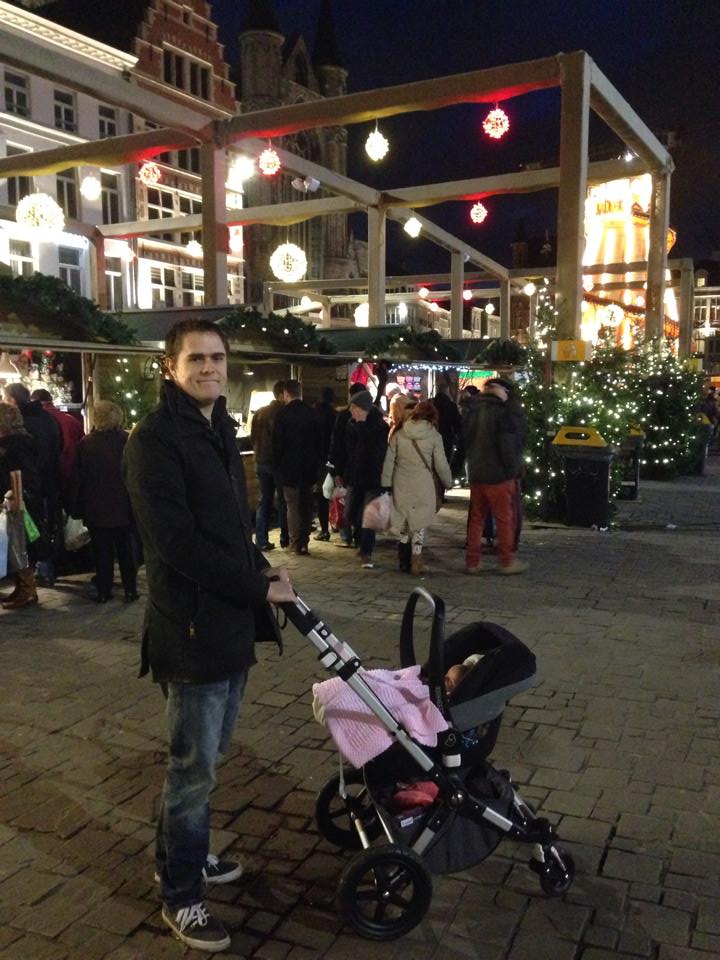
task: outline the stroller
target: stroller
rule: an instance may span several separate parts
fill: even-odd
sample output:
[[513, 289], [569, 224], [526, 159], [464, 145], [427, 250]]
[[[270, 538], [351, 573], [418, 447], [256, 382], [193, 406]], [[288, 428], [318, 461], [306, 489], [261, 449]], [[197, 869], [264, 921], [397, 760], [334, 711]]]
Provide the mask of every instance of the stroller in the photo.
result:
[[[432, 875], [466, 870], [488, 857], [504, 836], [534, 845], [529, 867], [538, 875], [541, 888], [548, 896], [561, 896], [571, 887], [575, 870], [571, 856], [557, 848], [555, 829], [515, 792], [508, 772], [495, 770], [488, 759], [495, 744], [507, 700], [534, 684], [535, 658], [531, 651], [502, 626], [485, 622], [473, 623], [445, 638], [444, 602], [424, 589], [415, 588], [408, 599], [401, 626], [400, 653], [403, 668], [416, 664], [413, 634], [416, 605], [421, 598], [429, 604], [432, 614], [429, 657], [421, 673], [429, 688], [431, 700], [448, 723], [448, 729], [439, 735], [437, 747], [423, 747], [405, 731], [363, 678], [364, 668], [352, 649], [337, 638], [300, 598], [284, 606], [292, 623], [318, 647], [320, 663], [347, 683], [392, 737], [393, 745], [359, 769], [343, 768], [320, 790], [315, 809], [317, 827], [324, 838], [341, 849], [360, 852], [348, 863], [339, 882], [338, 904], [345, 921], [360, 935], [382, 942], [406, 935], [422, 920], [432, 901]], [[481, 655], [449, 695], [444, 682], [446, 668], [476, 654]], [[397, 801], [401, 795], [404, 801], [400, 810]]]

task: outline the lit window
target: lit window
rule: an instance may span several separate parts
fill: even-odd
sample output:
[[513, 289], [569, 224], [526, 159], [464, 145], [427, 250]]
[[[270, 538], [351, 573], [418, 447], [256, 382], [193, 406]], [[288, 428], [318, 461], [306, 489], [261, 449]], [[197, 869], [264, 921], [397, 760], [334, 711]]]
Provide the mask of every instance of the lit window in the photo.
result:
[[35, 271], [35, 265], [30, 242], [11, 239], [9, 243], [10, 265], [13, 275], [17, 276], [28, 277], [32, 276]]
[[9, 113], [24, 117], [30, 117], [29, 82], [26, 76], [5, 70], [5, 110]]
[[82, 281], [80, 261], [80, 250], [75, 248], [59, 246], [58, 250], [59, 264], [59, 277], [68, 287], [76, 293], [82, 294]]
[[203, 274], [199, 272], [182, 270], [182, 305], [186, 307], [199, 306], [203, 305], [204, 301], [204, 281]]
[[54, 90], [54, 108], [55, 128], [70, 132], [75, 132], [77, 128], [75, 101], [74, 95], [68, 91]]
[[107, 309], [114, 312], [122, 310], [124, 305], [122, 271], [122, 262], [120, 258], [116, 257], [107, 257], [105, 260], [105, 272], [106, 282], [107, 304]]
[[175, 272], [173, 268], [151, 266], [150, 275], [151, 273], [152, 307], [171, 307], [175, 306]]
[[103, 223], [106, 224], [120, 222], [121, 218], [120, 213], [120, 200], [119, 175], [101, 172], [101, 190]]

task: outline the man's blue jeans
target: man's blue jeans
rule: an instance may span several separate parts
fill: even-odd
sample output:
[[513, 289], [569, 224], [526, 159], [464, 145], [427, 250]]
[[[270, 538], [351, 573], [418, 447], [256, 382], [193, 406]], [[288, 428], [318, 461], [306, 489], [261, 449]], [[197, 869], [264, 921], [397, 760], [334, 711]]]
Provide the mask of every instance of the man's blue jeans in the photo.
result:
[[209, 795], [215, 785], [215, 767], [221, 754], [225, 752], [232, 738], [247, 677], [245, 671], [226, 680], [210, 684], [168, 683], [167, 715], [169, 747], [167, 772], [162, 794], [156, 834], [156, 868], [161, 880], [161, 894], [164, 905], [173, 910], [204, 900], [203, 872], [209, 850]]
[[287, 510], [282, 487], [277, 481], [271, 465], [257, 463], [255, 468], [259, 487], [259, 498], [256, 510], [256, 543], [260, 548], [268, 544], [270, 513], [272, 509], [273, 501], [276, 491], [278, 500], [278, 513], [281, 543], [288, 544]]

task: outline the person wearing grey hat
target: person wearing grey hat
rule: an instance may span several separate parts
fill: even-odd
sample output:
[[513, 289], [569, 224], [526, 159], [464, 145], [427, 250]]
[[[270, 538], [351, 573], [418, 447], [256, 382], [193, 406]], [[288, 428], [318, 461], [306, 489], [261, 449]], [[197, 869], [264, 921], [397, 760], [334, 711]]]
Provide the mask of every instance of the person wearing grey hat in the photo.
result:
[[356, 406], [367, 412], [373, 407], [373, 400], [369, 391], [363, 390], [353, 395], [350, 400], [350, 406]]

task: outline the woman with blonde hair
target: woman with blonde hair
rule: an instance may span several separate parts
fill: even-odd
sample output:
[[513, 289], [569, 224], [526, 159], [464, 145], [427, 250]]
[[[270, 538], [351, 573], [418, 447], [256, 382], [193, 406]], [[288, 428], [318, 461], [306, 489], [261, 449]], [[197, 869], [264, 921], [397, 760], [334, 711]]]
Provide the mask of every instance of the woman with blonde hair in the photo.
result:
[[115, 403], [99, 400], [93, 406], [93, 431], [80, 442], [77, 463], [77, 497], [72, 514], [82, 518], [89, 531], [95, 559], [97, 602], [104, 603], [112, 598], [115, 554], [117, 556], [126, 603], [138, 600], [136, 583], [137, 569], [131, 533], [132, 521], [130, 501], [122, 477], [121, 468], [122, 458], [128, 435], [123, 428], [123, 410]]
[[390, 426], [389, 437], [392, 437], [395, 432], [400, 429], [412, 410], [416, 406], [417, 401], [413, 396], [400, 393], [396, 393], [391, 400], [389, 408], [389, 416]]
[[423, 549], [425, 529], [432, 521], [437, 511], [435, 473], [444, 489], [452, 486], [452, 477], [443, 447], [442, 439], [437, 429], [438, 412], [431, 401], [421, 401], [411, 410], [399, 429], [391, 436], [383, 467], [382, 486], [392, 489], [393, 497], [392, 527], [399, 531], [398, 554], [399, 570], [418, 576], [425, 572], [422, 553]]

